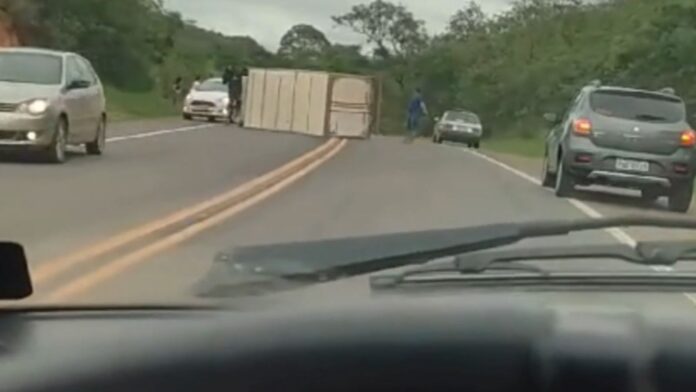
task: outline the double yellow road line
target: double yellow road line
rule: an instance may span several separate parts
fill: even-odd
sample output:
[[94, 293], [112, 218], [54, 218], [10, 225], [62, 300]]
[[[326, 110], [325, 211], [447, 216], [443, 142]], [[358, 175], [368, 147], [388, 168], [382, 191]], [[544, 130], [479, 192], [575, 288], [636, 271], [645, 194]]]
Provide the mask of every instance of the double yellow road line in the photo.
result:
[[82, 274], [65, 282], [46, 294], [42, 299], [50, 301], [65, 301], [83, 294], [98, 285], [137, 265], [145, 262], [154, 256], [177, 245], [257, 204], [291, 185], [317, 168], [340, 152], [346, 145], [346, 140], [330, 139], [319, 147], [272, 171], [234, 188], [213, 198], [113, 236], [97, 243], [63, 256], [41, 263], [32, 271], [33, 281], [39, 287], [57, 280], [78, 268], [85, 268], [100, 259], [99, 265]]

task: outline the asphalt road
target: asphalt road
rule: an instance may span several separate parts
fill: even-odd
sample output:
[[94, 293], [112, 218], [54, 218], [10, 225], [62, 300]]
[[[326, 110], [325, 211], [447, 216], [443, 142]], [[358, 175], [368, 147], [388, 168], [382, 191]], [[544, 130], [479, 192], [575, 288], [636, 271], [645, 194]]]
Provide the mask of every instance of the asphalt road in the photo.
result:
[[[203, 234], [121, 272], [69, 301], [107, 303], [175, 302], [192, 298], [192, 286], [208, 273], [217, 252], [238, 246], [479, 225], [508, 222], [623, 215], [629, 213], [671, 215], [660, 206], [643, 206], [628, 197], [581, 191], [578, 202], [559, 199], [535, 183], [533, 170], [523, 167], [510, 168], [457, 146], [435, 145], [423, 141], [408, 146], [399, 139], [377, 137], [366, 141], [351, 141], [338, 155], [292, 186]], [[301, 136], [239, 129], [234, 127], [173, 120], [122, 124], [111, 128], [108, 154], [100, 159], [76, 153], [67, 165], [55, 166], [18, 162], [0, 162], [0, 178], [5, 185], [0, 210], [0, 238], [20, 241], [27, 246], [33, 267], [52, 257], [216, 195], [271, 170], [321, 144], [321, 140]], [[608, 244], [629, 238], [637, 240], [675, 238], [675, 233], [653, 230], [630, 230], [616, 234], [598, 231], [551, 239], [524, 242], [518, 246], [538, 246], [568, 244]], [[586, 263], [587, 268], [628, 268], [625, 264], [617, 262]], [[675, 299], [680, 305], [691, 306], [686, 297]], [[564, 268], [561, 263], [550, 268]]]
[[[588, 210], [609, 216], [645, 211], [645, 206], [629, 206], [621, 204], [621, 199], [604, 202], [601, 196], [580, 208], [566, 200], [559, 199], [528, 179], [457, 146], [438, 146], [423, 142], [405, 146], [399, 139], [374, 138], [368, 141], [353, 141], [336, 157], [295, 185], [228, 222], [212, 229], [205, 234], [143, 264], [75, 300], [83, 301], [132, 302], [147, 298], [157, 302], [174, 302], [191, 298], [193, 285], [208, 272], [216, 252], [238, 246], [358, 236], [374, 234], [546, 219], [588, 218]], [[518, 246], [537, 246], [569, 244], [613, 244], [618, 240], [604, 230], [551, 239], [524, 242]], [[631, 269], [625, 263], [602, 261], [583, 265], [588, 268]], [[687, 297], [676, 295], [670, 297], [679, 306], [692, 307]], [[332, 301], [339, 285], [326, 289], [320, 296]], [[657, 207], [649, 213], [668, 215]], [[545, 264], [551, 268], [565, 268], [562, 264]], [[367, 293], [364, 282], [357, 285]], [[640, 232], [629, 232], [638, 239]], [[662, 233], [653, 230], [648, 236]]]
[[117, 123], [109, 126], [106, 155], [93, 158], [75, 150], [67, 164], [58, 166], [36, 163], [11, 157], [0, 160], [0, 181], [3, 185], [0, 206], [0, 238], [25, 244], [33, 268], [48, 259], [211, 197], [273, 169], [320, 144], [321, 140], [294, 135], [285, 135], [239, 129], [228, 125], [213, 125], [172, 119]]

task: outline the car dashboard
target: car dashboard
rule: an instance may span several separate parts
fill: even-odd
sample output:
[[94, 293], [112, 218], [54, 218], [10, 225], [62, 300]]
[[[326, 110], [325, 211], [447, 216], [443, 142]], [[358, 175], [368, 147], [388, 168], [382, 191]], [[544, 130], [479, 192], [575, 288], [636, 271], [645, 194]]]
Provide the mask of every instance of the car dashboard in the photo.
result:
[[287, 391], [330, 390], [587, 391], [696, 391], [696, 327], [677, 316], [654, 318], [636, 312], [597, 308], [592, 310], [533, 306], [527, 301], [468, 296], [428, 298], [387, 298], [343, 304], [256, 311], [243, 308], [149, 308], [8, 310], [1, 317], [0, 390], [5, 391], [157, 391], [282, 390]]

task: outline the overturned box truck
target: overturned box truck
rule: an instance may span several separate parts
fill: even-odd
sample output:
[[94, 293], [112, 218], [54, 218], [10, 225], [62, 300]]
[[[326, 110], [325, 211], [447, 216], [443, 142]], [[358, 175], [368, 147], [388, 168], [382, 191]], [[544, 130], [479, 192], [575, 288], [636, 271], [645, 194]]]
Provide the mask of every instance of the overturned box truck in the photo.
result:
[[357, 138], [367, 138], [379, 128], [380, 87], [378, 78], [365, 76], [301, 70], [251, 68], [244, 84], [244, 106], [242, 110], [244, 127], [299, 133], [317, 136], [333, 136]]

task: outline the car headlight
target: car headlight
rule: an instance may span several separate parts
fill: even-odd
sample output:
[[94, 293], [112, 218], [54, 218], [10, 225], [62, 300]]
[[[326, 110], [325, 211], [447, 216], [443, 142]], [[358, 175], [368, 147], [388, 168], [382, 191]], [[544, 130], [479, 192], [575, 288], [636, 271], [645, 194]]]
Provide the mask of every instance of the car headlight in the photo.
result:
[[230, 101], [229, 97], [225, 97], [218, 100], [218, 103], [225, 106], [229, 105]]
[[185, 102], [188, 103], [193, 100], [193, 96], [190, 94], [188, 94], [185, 98]]
[[33, 99], [35, 100], [28, 101], [20, 105], [19, 108], [20, 111], [35, 115], [40, 115], [45, 113], [48, 109], [50, 105], [48, 100], [44, 99]]

